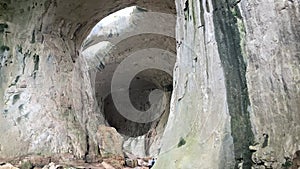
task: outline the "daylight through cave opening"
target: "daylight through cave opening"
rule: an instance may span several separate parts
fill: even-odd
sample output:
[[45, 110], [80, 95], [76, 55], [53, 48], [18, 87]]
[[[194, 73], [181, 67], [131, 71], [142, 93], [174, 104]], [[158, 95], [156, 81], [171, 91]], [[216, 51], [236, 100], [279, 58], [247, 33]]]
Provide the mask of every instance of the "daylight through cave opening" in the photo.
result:
[[[168, 120], [173, 81], [172, 74], [176, 58], [175, 37], [169, 34], [175, 34], [175, 20], [168, 19], [169, 16], [163, 17], [159, 17], [143, 8], [135, 6], [125, 8], [110, 15], [101, 20], [92, 30], [83, 43], [82, 48], [82, 56], [85, 68], [89, 72], [89, 76], [97, 103], [99, 113], [104, 119], [107, 126], [115, 128], [124, 138], [123, 148], [124, 154], [131, 154], [139, 157], [156, 156], [159, 154], [163, 132]], [[113, 91], [113, 79], [119, 73], [123, 74], [118, 78], [116, 83], [122, 83], [129, 80], [128, 88], [127, 92], [129, 101], [133, 108], [138, 111], [141, 121], [132, 120], [121, 112], [126, 111], [128, 107], [122, 105], [117, 108], [116, 104], [116, 100], [125, 101], [127, 97], [121, 98], [119, 94], [114, 100], [113, 94], [125, 89], [115, 89], [118, 91]], [[161, 91], [163, 94], [153, 100], [159, 103], [151, 106], [151, 96], [156, 91]], [[158, 118], [151, 120], [147, 120], [152, 114], [159, 114]], [[158, 28], [149, 23], [157, 21]], [[120, 77], [125, 79], [120, 81]], [[150, 113], [149, 117], [145, 113]], [[154, 16], [155, 21], [151, 20]], [[163, 31], [168, 30], [168, 32]]]

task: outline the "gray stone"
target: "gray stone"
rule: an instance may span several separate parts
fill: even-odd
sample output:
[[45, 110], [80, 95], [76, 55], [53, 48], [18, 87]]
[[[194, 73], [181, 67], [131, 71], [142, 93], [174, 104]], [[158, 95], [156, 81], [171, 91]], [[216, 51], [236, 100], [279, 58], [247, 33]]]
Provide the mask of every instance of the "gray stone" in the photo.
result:
[[104, 158], [116, 156], [120, 157], [124, 157], [122, 146], [123, 144], [123, 137], [117, 132], [115, 128], [103, 126], [99, 126], [98, 131], [96, 135], [97, 140], [100, 151], [100, 153]]
[[[26, 1], [0, 1], [0, 134], [0, 159], [9, 159], [31, 154], [51, 155], [70, 154], [80, 159], [86, 159], [90, 157], [97, 157], [102, 153], [122, 154], [121, 133], [128, 141], [125, 147], [132, 152], [134, 148], [139, 147], [138, 154], [145, 156], [151, 155], [159, 157], [154, 168], [174, 169], [207, 168], [257, 168], [289, 166], [286, 159], [294, 160], [298, 168], [298, 156], [294, 157], [300, 148], [300, 112], [300, 62], [299, 55], [300, 43], [299, 0], [266, 1], [258, 0], [174, 0], [128, 1], [124, 0], [110, 1], [99, 0], [81, 1], [61, 1], [43, 0], [38, 2], [30, 0]], [[118, 64], [131, 53], [149, 47], [162, 49], [177, 54], [175, 64], [175, 57], [167, 59], [166, 68], [174, 70], [172, 77], [154, 71], [144, 72], [140, 78], [151, 81], [152, 85], [164, 89], [167, 94], [162, 98], [165, 114], [158, 120], [145, 124], [130, 122], [104, 103], [111, 103], [107, 97], [110, 93], [110, 82], [113, 72]], [[156, 25], [151, 21], [140, 18], [131, 22], [119, 24], [128, 28], [110, 30], [110, 28], [119, 28], [117, 24], [105, 28], [103, 33], [90, 41], [84, 41], [95, 24], [109, 14], [133, 4], [143, 7], [137, 11], [162, 12], [177, 15], [177, 21], [165, 20], [162, 24]], [[115, 45], [100, 46], [101, 41], [125, 36], [123, 30], [135, 31], [134, 27], [144, 22], [142, 29], [147, 30], [165, 29], [170, 33], [167, 37], [160, 35], [145, 34], [132, 37]], [[149, 107], [143, 94], [134, 94], [133, 102], [136, 107], [145, 110]], [[116, 130], [104, 128], [98, 131], [99, 125], [116, 127]], [[139, 146], [127, 146], [135, 141]], [[93, 56], [84, 58], [83, 54], [91, 54]], [[116, 141], [109, 144], [108, 140]], [[82, 52], [87, 47], [87, 53]], [[171, 85], [173, 80], [173, 87], [165, 87]]]

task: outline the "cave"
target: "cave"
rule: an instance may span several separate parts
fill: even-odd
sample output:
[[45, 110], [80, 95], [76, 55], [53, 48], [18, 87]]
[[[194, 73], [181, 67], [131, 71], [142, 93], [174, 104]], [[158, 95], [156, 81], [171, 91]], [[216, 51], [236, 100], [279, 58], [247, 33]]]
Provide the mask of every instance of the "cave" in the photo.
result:
[[[140, 111], [146, 111], [152, 106], [149, 100], [149, 96], [153, 90], [157, 89], [162, 90], [166, 92], [164, 97], [167, 97], [165, 106], [168, 106], [162, 111], [165, 111], [167, 118], [169, 111], [170, 98], [172, 90], [172, 77], [166, 73], [162, 74], [156, 74], [156, 78], [159, 77], [165, 78], [165, 84], [167, 83], [167, 85], [161, 84], [157, 85], [153, 81], [149, 81], [149, 75], [142, 72], [136, 76], [132, 81], [130, 85], [129, 92], [129, 96], [134, 108]], [[140, 123], [129, 120], [124, 117], [118, 111], [114, 105], [111, 94], [109, 94], [104, 100], [103, 104], [103, 108], [104, 116], [110, 126], [115, 127], [117, 131], [126, 136], [136, 137], [141, 136], [149, 132], [153, 128], [152, 126], [156, 124], [157, 120], [145, 123]], [[103, 100], [102, 97], [98, 99]], [[165, 125], [167, 121], [165, 121], [164, 124]], [[153, 71], [151, 73], [155, 74]], [[164, 115], [163, 113], [160, 117]]]
[[[173, 82], [173, 71], [176, 58], [176, 41], [174, 37], [166, 36], [169, 34], [156, 34], [153, 31], [145, 32], [144, 27], [149, 25], [147, 19], [151, 19], [153, 14], [146, 9], [136, 6], [131, 6], [115, 12], [102, 19], [91, 31], [83, 43], [80, 57], [83, 61], [84, 65], [78, 65], [88, 71], [88, 77], [93, 85], [92, 91], [95, 96], [100, 116], [103, 116], [106, 126], [113, 127], [124, 137], [124, 151], [139, 157], [157, 157], [159, 153], [161, 139], [168, 120]], [[167, 29], [171, 31], [175, 34], [175, 27], [168, 26], [159, 26], [161, 30]], [[141, 149], [134, 146], [130, 146], [133, 141], [136, 144], [145, 146]], [[140, 119], [129, 118], [128, 114], [133, 114]], [[128, 99], [131, 106], [118, 102], [123, 102]], [[151, 95], [157, 95], [155, 98], [151, 103]], [[161, 25], [163, 20], [157, 20], [157, 24]], [[128, 87], [125, 91], [118, 91]], [[119, 83], [125, 83], [121, 87]], [[118, 85], [112, 85], [113, 82]], [[160, 96], [157, 92], [161, 92]], [[128, 93], [128, 97], [124, 96]], [[136, 111], [130, 109], [135, 109]]]
[[39, 0], [14, 1], [10, 0], [0, 0], [0, 169], [15, 166], [19, 168], [112, 168], [137, 167], [137, 160], [148, 162], [155, 161], [154, 169], [226, 168], [299, 168], [300, 90], [300, 61], [299, 57], [300, 41], [300, 0], [265, 1], [261, 0], [110, 0]]

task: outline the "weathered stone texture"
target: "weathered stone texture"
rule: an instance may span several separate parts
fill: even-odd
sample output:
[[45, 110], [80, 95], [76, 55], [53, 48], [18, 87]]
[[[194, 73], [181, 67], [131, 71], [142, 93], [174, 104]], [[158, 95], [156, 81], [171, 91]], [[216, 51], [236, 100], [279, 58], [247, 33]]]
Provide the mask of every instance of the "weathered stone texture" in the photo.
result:
[[115, 129], [111, 127], [107, 127], [103, 125], [104, 126], [99, 126], [98, 131], [96, 134], [98, 144], [100, 153], [101, 153], [102, 157], [106, 157], [115, 156], [123, 157], [124, 156], [122, 148], [123, 144], [123, 138]]
[[[149, 10], [174, 14], [177, 11], [176, 39], [177, 55], [173, 78], [173, 92], [170, 108], [170, 116], [158, 121], [155, 132], [164, 132], [163, 136], [159, 135], [151, 142], [161, 148], [158, 160], [154, 168], [172, 169], [209, 168], [233, 168], [238, 166], [259, 168], [268, 167], [278, 168], [299, 165], [300, 137], [300, 4], [298, 0], [176, 0], [176, 10], [173, 0], [160, 0], [142, 1], [126, 0], [106, 1], [102, 0], [72, 1], [43, 0], [38, 2], [32, 0], [24, 1], [0, 0], [0, 158], [15, 157], [30, 154], [50, 155], [68, 153], [85, 160], [91, 161], [100, 154], [98, 150], [97, 133], [99, 125], [107, 124], [105, 117], [101, 112], [103, 107], [95, 94], [95, 87], [99, 87], [91, 79], [102, 75], [88, 70], [82, 66], [87, 63], [80, 55], [81, 46], [88, 33], [99, 20], [111, 13], [128, 6], [138, 5]], [[133, 45], [136, 50], [146, 48], [141, 42], [149, 43], [151, 47], [160, 47], [175, 53], [173, 46], [174, 39], [158, 35], [136, 36], [119, 45], [112, 55], [122, 57], [127, 55], [127, 43]], [[143, 154], [149, 140], [141, 139], [138, 145], [146, 143], [140, 152]], [[158, 154], [158, 150], [149, 148], [148, 153]], [[159, 38], [156, 44], [151, 38]]]
[[[299, 23], [299, 1], [253, 1], [249, 0], [235, 1], [216, 1], [204, 0], [199, 2], [189, 0], [185, 1], [177, 1], [178, 22], [177, 27], [178, 55], [175, 72], [175, 89], [172, 101], [172, 107], [170, 117], [164, 138], [163, 147], [169, 147], [176, 144], [182, 138], [185, 144], [177, 148], [166, 149], [159, 159], [156, 168], [233, 168], [229, 165], [241, 166], [245, 168], [256, 167], [271, 167], [276, 168], [289, 167], [295, 153], [299, 148], [299, 100], [299, 70], [300, 66], [299, 59], [299, 36], [300, 30]], [[205, 128], [206, 132], [215, 133], [208, 126], [216, 126], [221, 135], [227, 133], [227, 139], [211, 139], [199, 132], [195, 135], [201, 138], [194, 144], [189, 139], [190, 131]], [[223, 151], [216, 152], [218, 145], [222, 145]], [[224, 109], [215, 109], [224, 103]], [[191, 51], [201, 56], [196, 58]], [[197, 122], [205, 126], [197, 127]], [[228, 124], [222, 127], [216, 124]], [[222, 97], [226, 103], [219, 101]], [[201, 122], [205, 118], [208, 123]], [[222, 114], [224, 112], [223, 118], [218, 119]], [[219, 86], [217, 91], [213, 86]], [[222, 68], [211, 67], [218, 65]], [[225, 164], [231, 160], [231, 164]], [[247, 148], [250, 146], [252, 152]], [[188, 156], [182, 154], [193, 154]]]
[[245, 26], [245, 54], [247, 57], [247, 78], [248, 88], [251, 105], [251, 119], [255, 136], [255, 140], [260, 148], [254, 154], [257, 158], [261, 158], [266, 163], [270, 163], [276, 167], [273, 168], [278, 168], [287, 161], [285, 159], [292, 159], [295, 152], [299, 150], [300, 136], [300, 123], [299, 125], [300, 116], [299, 112], [300, 108], [300, 61], [299, 57], [300, 43], [300, 1], [262, 1], [258, 2], [252, 1], [243, 1], [239, 4], [242, 10], [243, 21]]

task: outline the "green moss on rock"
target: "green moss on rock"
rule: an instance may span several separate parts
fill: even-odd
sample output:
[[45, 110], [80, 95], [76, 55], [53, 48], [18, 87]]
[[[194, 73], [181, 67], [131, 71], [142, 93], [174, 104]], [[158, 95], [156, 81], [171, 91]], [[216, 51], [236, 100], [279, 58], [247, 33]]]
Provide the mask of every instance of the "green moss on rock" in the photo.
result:
[[0, 23], [0, 33], [4, 33], [5, 29], [9, 28], [7, 27], [9, 26], [5, 23]]
[[234, 150], [236, 161], [236, 165], [243, 161], [243, 168], [251, 169], [252, 163], [251, 157], [252, 153], [248, 147], [253, 144], [254, 136], [252, 132], [249, 111], [248, 113], [248, 108], [250, 105], [246, 76], [246, 54], [244, 51], [244, 28], [242, 18], [236, 1], [230, 0], [213, 0], [214, 12], [214, 18], [215, 34], [221, 61], [224, 72], [225, 72], [227, 97], [229, 111], [231, 118], [231, 129], [234, 145]]
[[286, 158], [285, 161], [286, 159], [285, 163], [282, 164], [282, 168], [284, 169], [288, 169], [292, 167], [293, 165], [293, 163], [290, 158]]
[[180, 147], [186, 144], [186, 140], [185, 139], [181, 137], [177, 146], [178, 147]]
[[22, 162], [21, 167], [20, 165], [20, 169], [33, 169], [34, 168], [33, 164], [29, 161], [25, 161], [27, 162]]
[[0, 52], [9, 51], [11, 49], [7, 46], [3, 45], [0, 47]]

